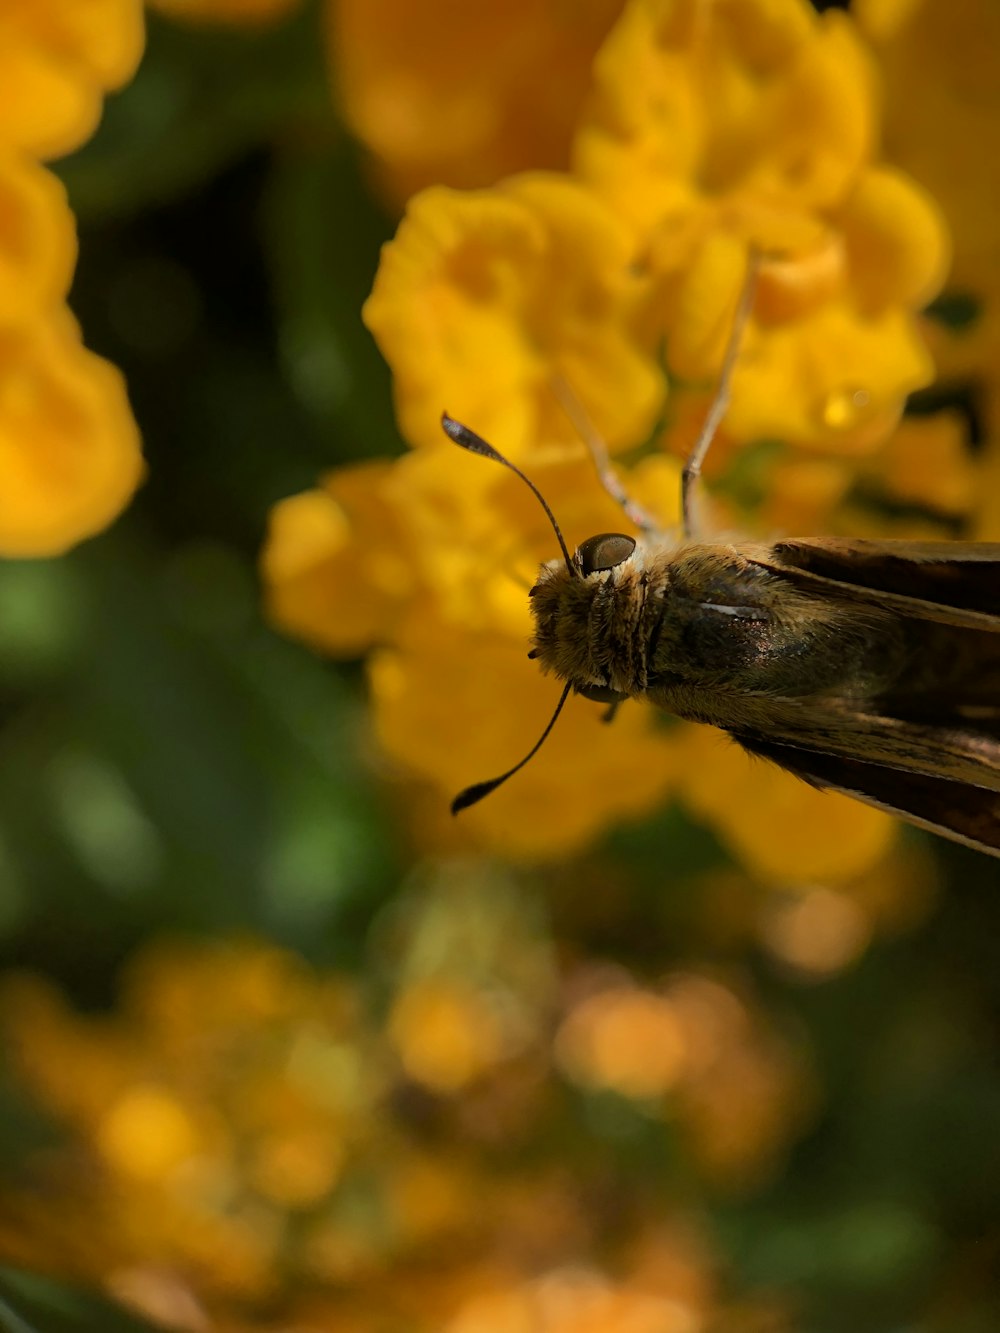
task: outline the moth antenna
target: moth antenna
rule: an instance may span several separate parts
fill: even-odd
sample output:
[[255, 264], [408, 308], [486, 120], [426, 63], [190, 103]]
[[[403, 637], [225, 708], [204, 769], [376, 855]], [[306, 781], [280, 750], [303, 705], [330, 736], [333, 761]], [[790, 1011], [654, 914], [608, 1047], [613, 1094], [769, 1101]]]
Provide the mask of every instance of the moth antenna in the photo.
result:
[[442, 415], [441, 423], [445, 432], [452, 441], [464, 449], [497, 462], [514, 472], [529, 488], [541, 504], [555, 533], [568, 570], [573, 577], [583, 577], [574, 565], [567, 546], [552, 510], [538, 488], [525, 473], [501, 454], [492, 446], [470, 429], [452, 418], [445, 411]]
[[453, 815], [477, 803], [491, 793], [515, 774], [531, 760], [544, 743], [554, 726], [564, 705], [572, 686], [567, 682], [551, 717], [540, 737], [524, 758], [508, 771], [494, 779], [472, 785], [462, 790], [452, 802], [451, 811]]
[[725, 351], [716, 392], [696, 441], [682, 470], [681, 489], [682, 520], [685, 537], [691, 538], [694, 534], [693, 494], [705, 457], [730, 403], [732, 377], [738, 357], [743, 334], [752, 306], [761, 255], [755, 247], [751, 247], [748, 256], [747, 269]]

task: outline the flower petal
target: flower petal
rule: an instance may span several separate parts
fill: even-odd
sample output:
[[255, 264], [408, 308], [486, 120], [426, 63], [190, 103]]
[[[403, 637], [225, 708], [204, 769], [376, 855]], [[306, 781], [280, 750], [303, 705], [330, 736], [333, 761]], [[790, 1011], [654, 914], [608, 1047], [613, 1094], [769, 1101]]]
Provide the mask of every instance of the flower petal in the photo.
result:
[[122, 376], [115, 367], [85, 349], [68, 314], [23, 330], [0, 332], [0, 552], [7, 556], [41, 556], [58, 554], [109, 524], [131, 497], [142, 476], [139, 434], [129, 407]]

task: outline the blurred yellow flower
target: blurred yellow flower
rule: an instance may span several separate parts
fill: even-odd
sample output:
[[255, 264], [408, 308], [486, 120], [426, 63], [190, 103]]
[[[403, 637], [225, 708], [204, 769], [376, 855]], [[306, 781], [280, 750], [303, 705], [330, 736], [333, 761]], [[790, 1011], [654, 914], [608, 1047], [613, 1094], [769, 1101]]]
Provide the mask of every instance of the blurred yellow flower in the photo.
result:
[[836, 881], [853, 877], [884, 855], [895, 833], [892, 818], [840, 795], [820, 792], [784, 771], [747, 755], [737, 744], [710, 727], [686, 726], [681, 739], [686, 776], [682, 798], [694, 817], [709, 822], [739, 862], [766, 881], [781, 882], [800, 880]]
[[583, 1267], [552, 1271], [530, 1282], [475, 1297], [446, 1325], [444, 1333], [526, 1333], [617, 1333], [697, 1333], [702, 1324], [701, 1312], [680, 1300], [643, 1290], [639, 1284], [615, 1283], [602, 1274]]
[[73, 318], [64, 310], [47, 319], [32, 322], [26, 327], [0, 328], [0, 473], [4, 495], [0, 510], [0, 554], [7, 556], [53, 556], [105, 527], [126, 504], [143, 475], [139, 434], [129, 407], [122, 376], [115, 367], [83, 348]]
[[773, 900], [761, 926], [761, 940], [765, 947], [798, 975], [813, 980], [822, 980], [839, 972], [857, 960], [865, 950], [871, 938], [871, 923], [862, 909], [849, 895], [821, 887], [808, 887], [801, 892], [788, 894]]
[[[0, 1196], [0, 1257], [102, 1288], [148, 1315], [189, 1328], [328, 1327], [330, 1291], [336, 1292], [336, 1326], [374, 1333], [390, 1324], [426, 1333], [490, 1325], [512, 1311], [529, 1312], [545, 1329], [700, 1328], [709, 1314], [721, 1316], [709, 1256], [694, 1219], [666, 1217], [662, 1199], [613, 1166], [618, 1145], [588, 1137], [584, 1157], [552, 1150], [553, 1128], [576, 1120], [556, 1086], [555, 1069], [631, 1097], [657, 1096], [697, 1144], [702, 1164], [721, 1184], [739, 1183], [797, 1129], [796, 1065], [749, 1005], [725, 985], [694, 973], [671, 975], [655, 993], [627, 978], [581, 995], [579, 974], [559, 990], [549, 939], [527, 893], [503, 873], [470, 863], [446, 867], [391, 905], [391, 929], [377, 932], [373, 969], [392, 981], [381, 996], [354, 977], [317, 971], [276, 946], [245, 940], [192, 944], [160, 942], [132, 960], [115, 1013], [80, 1017], [44, 982], [9, 974], [0, 986], [0, 1030], [10, 1073], [66, 1134], [22, 1162], [24, 1186], [9, 1181]], [[609, 1212], [592, 1204], [611, 1188], [618, 1202]], [[616, 1276], [601, 1266], [613, 1252]]]
[[121, 86], [133, 76], [144, 47], [143, 0], [7, 0], [0, 12], [0, 84], [4, 89], [4, 113], [0, 127], [0, 144], [14, 146], [35, 157], [48, 158], [63, 155], [87, 140], [97, 127], [104, 94]]
[[261, 559], [270, 616], [288, 632], [332, 654], [360, 653], [391, 634], [395, 620], [413, 589], [413, 580], [405, 556], [397, 518], [383, 491], [393, 472], [389, 463], [373, 463], [342, 469], [328, 476], [322, 488], [289, 497], [271, 511], [268, 539]]
[[106, 526], [129, 500], [142, 475], [139, 438], [119, 372], [81, 346], [79, 331], [64, 305], [76, 258], [75, 228], [62, 186], [35, 158], [56, 156], [80, 145], [95, 129], [104, 93], [131, 78], [144, 46], [143, 12], [140, 0], [92, 0], [86, 5], [70, 0], [15, 0], [0, 11], [0, 82], [6, 94], [0, 133], [0, 492], [0, 556], [54, 556]]
[[[926, 416], [909, 416], [903, 420], [884, 447], [872, 460], [871, 473], [876, 481], [894, 500], [915, 505], [940, 515], [966, 517], [974, 508], [977, 495], [979, 470], [969, 447], [968, 423], [962, 414], [953, 409], [939, 411]], [[863, 479], [869, 474], [867, 468], [862, 474]]]
[[683, 1070], [685, 1051], [684, 1036], [672, 1008], [663, 997], [630, 985], [600, 990], [574, 1007], [556, 1037], [556, 1055], [569, 1074], [579, 1081], [609, 1088], [627, 1097], [640, 1100], [662, 1095], [678, 1080]]
[[481, 990], [455, 981], [436, 980], [413, 984], [400, 994], [389, 1020], [389, 1035], [409, 1076], [437, 1092], [452, 1092], [462, 1087], [510, 1053], [511, 1035], [505, 1029], [502, 1012]]
[[61, 183], [45, 168], [16, 151], [0, 149], [0, 328], [27, 323], [49, 313], [67, 295], [76, 260], [76, 239], [74, 222]]
[[573, 124], [586, 92], [591, 61], [623, 0], [576, 0], [570, 7], [555, 0], [484, 0], [474, 5], [456, 5], [450, 0], [434, 0], [417, 7], [405, 0], [330, 0], [324, 10], [332, 80], [349, 126], [372, 155], [376, 178], [389, 199], [398, 206], [418, 190], [435, 183], [467, 188], [491, 184], [505, 175], [527, 168], [565, 168]]
[[556, 1035], [553, 1054], [568, 1077], [581, 1085], [614, 1092], [678, 1122], [700, 1164], [723, 1185], [743, 1187], [772, 1166], [772, 1158], [801, 1127], [802, 1116], [812, 1097], [806, 1072], [792, 1051], [769, 1032], [766, 1024], [730, 988], [708, 977], [690, 973], [670, 976], [656, 990], [638, 986], [628, 977], [601, 982], [570, 1007]]
[[131, 1088], [119, 1099], [110, 1105], [97, 1130], [97, 1140], [101, 1153], [113, 1170], [140, 1180], [157, 1181], [167, 1176], [194, 1154], [198, 1145], [198, 1137], [186, 1111], [169, 1092], [150, 1086], [137, 1085]]
[[[885, 85], [885, 138], [891, 156], [933, 191], [954, 235], [954, 261], [943, 303], [943, 318], [930, 325], [931, 345], [944, 385], [970, 388], [981, 413], [980, 430], [990, 446], [982, 461], [983, 474], [975, 490], [976, 534], [984, 540], [1000, 540], [1000, 452], [993, 443], [1000, 437], [1000, 237], [995, 222], [995, 202], [1000, 192], [1000, 84], [997, 79], [995, 55], [1000, 38], [1000, 12], [990, 0], [958, 0], [946, 8], [925, 0], [860, 0], [857, 18], [876, 46]], [[949, 307], [965, 313], [958, 319], [949, 318]]]
[[0, 998], [7, 1050], [19, 1075], [43, 1104], [66, 1123], [76, 1147], [37, 1165], [41, 1172], [52, 1169], [67, 1208], [88, 1208], [98, 1258], [82, 1247], [63, 1247], [37, 1234], [30, 1204], [9, 1194], [0, 1213], [0, 1243], [9, 1256], [39, 1261], [11, 1245], [12, 1210], [26, 1209], [24, 1245], [41, 1244], [45, 1263], [68, 1275], [116, 1284], [118, 1275], [136, 1265], [157, 1265], [164, 1274], [195, 1276], [199, 1299], [258, 1295], [276, 1282], [286, 1214], [304, 1214], [331, 1196], [349, 1148], [359, 1151], [371, 1129], [368, 1112], [382, 1095], [382, 1067], [367, 1046], [351, 982], [317, 976], [279, 949], [245, 943], [203, 948], [163, 944], [138, 959], [126, 983], [122, 1016], [105, 1021], [79, 1019], [40, 981], [9, 977]]

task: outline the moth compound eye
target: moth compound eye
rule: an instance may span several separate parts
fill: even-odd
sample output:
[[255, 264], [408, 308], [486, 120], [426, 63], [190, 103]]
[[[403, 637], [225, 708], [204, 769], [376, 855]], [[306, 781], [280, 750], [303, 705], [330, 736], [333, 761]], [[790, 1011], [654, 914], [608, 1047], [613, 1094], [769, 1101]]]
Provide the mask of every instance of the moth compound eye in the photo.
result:
[[620, 564], [630, 556], [636, 547], [635, 539], [624, 534], [614, 533], [602, 533], [585, 540], [578, 549], [576, 558], [582, 573], [586, 577], [593, 573], [609, 570]]

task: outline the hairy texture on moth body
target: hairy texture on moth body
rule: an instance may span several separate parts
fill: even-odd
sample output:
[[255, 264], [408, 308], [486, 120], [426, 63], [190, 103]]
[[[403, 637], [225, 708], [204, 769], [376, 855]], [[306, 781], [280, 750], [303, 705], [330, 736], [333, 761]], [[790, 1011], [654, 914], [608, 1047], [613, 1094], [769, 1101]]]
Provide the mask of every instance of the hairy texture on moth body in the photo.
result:
[[[550, 672], [579, 689], [590, 687], [607, 688], [626, 698], [644, 693], [648, 684], [649, 648], [669, 592], [669, 563], [638, 542], [631, 556], [610, 569], [584, 576], [571, 572], [560, 558], [543, 564], [530, 595], [534, 625], [533, 652], [543, 671]], [[579, 551], [573, 561], [579, 571]]]
[[613, 567], [582, 577], [571, 573], [561, 559], [543, 565], [530, 599], [535, 622], [533, 652], [542, 667], [581, 690], [605, 688], [622, 697], [643, 697], [679, 716], [728, 728], [753, 724], [761, 707], [773, 718], [776, 701], [787, 701], [790, 721], [801, 706], [821, 701], [852, 707], [887, 691], [905, 669], [908, 653], [897, 616], [828, 595], [816, 596], [793, 586], [785, 576], [769, 567], [771, 548], [750, 543], [736, 545], [685, 543], [672, 550], [639, 542], [631, 555]]

